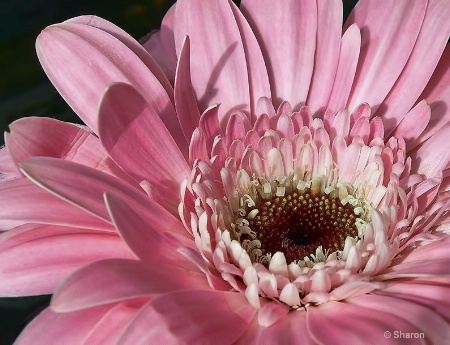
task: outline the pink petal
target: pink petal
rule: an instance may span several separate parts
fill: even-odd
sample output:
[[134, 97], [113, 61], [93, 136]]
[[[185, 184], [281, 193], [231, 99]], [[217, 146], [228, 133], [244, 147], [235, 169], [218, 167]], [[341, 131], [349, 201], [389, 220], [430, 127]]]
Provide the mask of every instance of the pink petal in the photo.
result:
[[250, 103], [248, 74], [245, 53], [239, 29], [228, 1], [211, 0], [206, 2], [199, 0], [182, 0], [177, 2], [175, 10], [175, 45], [179, 54], [183, 38], [188, 35], [191, 41], [191, 73], [192, 81], [199, 104], [200, 111], [204, 110], [212, 104], [220, 102], [221, 106], [222, 118], [232, 110], [249, 110]]
[[72, 313], [62, 314], [53, 312], [50, 308], [46, 309], [30, 322], [30, 323], [20, 335], [14, 344], [19, 345], [26, 345], [71, 344], [82, 344], [86, 336], [104, 316], [112, 306], [103, 306]]
[[16, 164], [27, 158], [34, 156], [45, 156], [59, 158], [76, 162], [92, 167], [118, 177], [138, 187], [138, 184], [118, 167], [108, 156], [108, 154], [101, 144], [100, 139], [86, 129], [76, 125], [49, 118], [33, 117], [19, 119], [10, 125], [10, 133], [5, 133], [6, 144], [10, 153]]
[[95, 345], [114, 344], [117, 340], [135, 314], [140, 308], [145, 301], [137, 300], [139, 301], [135, 301], [118, 304], [111, 308], [94, 327], [84, 340], [83, 345]]
[[328, 302], [317, 307], [312, 307], [308, 308], [307, 313], [308, 328], [315, 340], [321, 344], [384, 344], [388, 345], [397, 344], [404, 344], [403, 339], [397, 339], [386, 337], [384, 332], [398, 330], [413, 333], [418, 331], [402, 318], [397, 317], [391, 314], [373, 310], [358, 306], [340, 302]]
[[306, 320], [306, 312], [302, 311], [297, 312], [292, 312], [288, 314], [275, 323], [269, 326], [260, 326], [255, 318], [243, 336], [239, 340], [237, 344], [242, 345], [279, 344], [296, 344], [309, 345], [318, 344], [312, 338], [307, 327]]
[[51, 309], [60, 312], [70, 312], [105, 304], [155, 295], [196, 286], [203, 288], [207, 288], [206, 280], [202, 273], [188, 272], [171, 266], [159, 265], [152, 265], [134, 260], [111, 259], [96, 262], [84, 267], [73, 274], [62, 283], [54, 293], [51, 303]]
[[[410, 302], [400, 299], [386, 296], [368, 295], [363, 295], [349, 300], [350, 303], [373, 310], [387, 313], [403, 319], [409, 323], [415, 328], [417, 333], [423, 333], [425, 338], [432, 344], [445, 344], [450, 337], [450, 325], [435, 312], [419, 304]], [[390, 329], [404, 332], [405, 334], [406, 331], [392, 326]]]
[[15, 180], [3, 181], [0, 185], [0, 229], [5, 230], [27, 223], [32, 223], [49, 224], [67, 226], [73, 226], [81, 228], [102, 229], [112, 230], [112, 226], [104, 221], [83, 211], [52, 195], [34, 184], [26, 178], [13, 179]]
[[235, 342], [245, 331], [250, 321], [255, 313], [255, 309], [248, 304], [243, 295], [235, 292], [223, 292], [207, 290], [188, 290], [177, 292], [169, 293], [153, 300], [141, 309], [120, 339], [119, 344], [219, 344], [227, 345]]
[[317, 45], [315, 53], [315, 59], [314, 70], [307, 101], [308, 106], [313, 114], [319, 112], [323, 112], [331, 93], [337, 70], [341, 40], [342, 24], [342, 1], [338, 0], [330, 1], [317, 1], [318, 18], [317, 31]]
[[119, 40], [131, 50], [143, 62], [159, 81], [166, 91], [169, 97], [172, 97], [173, 93], [173, 88], [166, 76], [163, 72], [158, 64], [148, 52], [144, 48], [144, 47], [125, 31], [108, 21], [92, 15], [86, 15], [69, 19], [64, 23], [77, 23], [77, 24], [89, 26], [97, 28], [110, 34]]
[[189, 175], [190, 170], [185, 158], [169, 132], [157, 115], [157, 113], [135, 89], [129, 85], [121, 83], [110, 85], [102, 100], [99, 113], [99, 132], [101, 141], [112, 158], [126, 171], [139, 181], [145, 180], [157, 188], [159, 194], [164, 196], [168, 203], [174, 206], [178, 204], [180, 198], [179, 187], [181, 181]]
[[125, 202], [116, 196], [110, 194], [106, 194], [105, 198], [107, 206], [114, 224], [124, 240], [137, 256], [143, 261], [153, 264], [159, 262], [160, 264], [167, 263], [174, 265], [183, 261], [182, 258], [176, 251], [180, 244], [176, 241], [165, 236], [163, 232], [172, 232], [180, 234], [187, 235], [187, 231], [184, 228], [180, 220], [176, 218], [160, 205], [154, 201], [150, 201], [149, 205], [146, 209], [146, 212], [137, 212]]
[[328, 108], [334, 111], [338, 111], [344, 108], [347, 102], [352, 87], [359, 58], [361, 45], [361, 36], [359, 28], [355, 25], [351, 25], [345, 32], [342, 38], [337, 69], [333, 85], [328, 102]]
[[21, 171], [34, 182], [50, 192], [92, 214], [97, 216], [110, 223], [110, 219], [103, 198], [104, 192], [112, 192], [122, 197], [135, 206], [146, 205], [149, 199], [145, 194], [140, 192], [118, 179], [94, 169], [75, 163], [58, 159], [45, 157], [31, 157], [21, 163]]
[[[378, 1], [363, 0], [358, 2], [346, 23], [345, 29], [355, 22], [361, 30], [361, 49], [360, 62], [357, 69], [355, 81], [350, 97], [348, 107], [350, 111], [363, 102], [370, 104], [373, 110], [377, 109], [393, 86], [405, 66], [417, 39], [426, 10], [427, 0], [421, 0], [412, 2], [408, 0], [388, 1], [381, 7]], [[399, 35], [400, 30], [406, 34]]]
[[393, 131], [392, 134], [393, 137], [402, 137], [405, 141], [409, 150], [416, 146], [418, 139], [427, 126], [431, 117], [431, 111], [430, 107], [425, 100], [423, 100], [410, 110]]
[[[271, 96], [269, 78], [267, 72], [266, 65], [258, 42], [248, 22], [238, 8], [230, 0], [230, 5], [233, 11], [241, 36], [244, 48], [248, 72], [249, 87], [250, 95], [250, 112], [253, 116], [256, 112], [258, 100], [262, 97], [270, 98]], [[252, 123], [254, 123], [255, 118], [252, 118]]]
[[150, 33], [150, 37], [143, 43], [143, 47], [150, 53], [164, 72], [171, 83], [173, 84], [175, 77], [177, 58], [174, 39], [173, 28], [174, 24], [175, 4], [167, 11], [162, 21], [160, 30]]
[[184, 39], [181, 49], [176, 72], [174, 92], [175, 100], [175, 105], [179, 120], [180, 120], [180, 124], [186, 139], [189, 142], [193, 131], [198, 125], [200, 114], [191, 81], [190, 66], [190, 43], [188, 35]]
[[416, 43], [409, 59], [403, 71], [390, 92], [383, 102], [383, 108], [378, 110], [374, 115], [382, 117], [386, 126], [387, 135], [391, 132], [416, 101], [418, 97], [425, 87], [437, 65], [447, 43], [450, 35], [450, 7], [447, 0], [431, 0], [428, 4], [424, 20]]
[[111, 258], [136, 258], [116, 234], [107, 232], [56, 226], [32, 226], [28, 225], [10, 231], [0, 236], [0, 278], [2, 282], [0, 286], [0, 295], [5, 296], [16, 296], [46, 294], [51, 293], [62, 280], [84, 265], [100, 260]]
[[447, 166], [450, 161], [450, 151], [447, 146], [442, 144], [447, 142], [450, 134], [450, 126], [445, 126], [437, 132], [417, 149], [410, 153], [412, 160], [412, 165], [411, 170], [413, 173], [424, 174], [427, 178], [440, 177], [443, 171]]
[[431, 118], [427, 127], [418, 140], [419, 143], [424, 141], [435, 133], [441, 128], [449, 122], [449, 117], [450, 113], [448, 110], [448, 104], [450, 104], [450, 45], [447, 45], [437, 67], [426, 88], [419, 99], [426, 99], [431, 107]]
[[258, 313], [258, 321], [259, 325], [266, 327], [271, 325], [275, 323], [284, 317], [289, 313], [289, 306], [284, 304], [280, 304], [275, 302], [268, 302], [262, 306]]
[[293, 0], [279, 3], [275, 7], [272, 0], [267, 0], [255, 2], [243, 0], [241, 4], [241, 9], [253, 30], [260, 44], [267, 66], [272, 89], [272, 97], [277, 107], [284, 100], [290, 102], [296, 108], [301, 103], [306, 101], [314, 65], [314, 55], [316, 47], [317, 15], [316, 1], [297, 1]]
[[415, 261], [405, 263], [401, 263], [395, 266], [391, 266], [379, 275], [377, 276], [377, 280], [386, 280], [400, 278], [428, 277], [450, 277], [450, 259], [435, 259], [431, 261], [427, 260]]
[[175, 137], [182, 137], [180, 126], [168, 94], [159, 81], [145, 63], [125, 44], [109, 33], [95, 27], [73, 23], [66, 22], [48, 27], [39, 35], [36, 45], [38, 56], [43, 67], [52, 82], [63, 97], [74, 110], [93, 131], [97, 133], [97, 120], [98, 104], [106, 87], [113, 82], [126, 82], [136, 87], [157, 112], [166, 125]]

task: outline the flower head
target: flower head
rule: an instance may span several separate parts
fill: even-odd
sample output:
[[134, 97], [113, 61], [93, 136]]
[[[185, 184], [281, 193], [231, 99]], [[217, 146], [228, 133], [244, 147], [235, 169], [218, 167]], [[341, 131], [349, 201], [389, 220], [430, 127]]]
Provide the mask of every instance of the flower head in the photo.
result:
[[450, 51], [446, 45], [450, 32], [450, 6], [446, 0], [388, 1], [382, 6], [375, 0], [360, 0], [342, 30], [342, 2], [330, 1], [243, 1], [240, 10], [230, 1], [179, 0], [168, 12], [160, 29], [142, 46], [114, 25], [96, 17], [82, 16], [44, 29], [37, 41], [39, 59], [55, 86], [88, 127], [80, 127], [50, 119], [27, 118], [13, 123], [0, 157], [3, 164], [0, 203], [1, 227], [9, 230], [0, 237], [0, 272], [3, 296], [54, 293], [52, 303], [25, 330], [16, 343], [21, 344], [42, 339], [42, 343], [110, 343], [293, 344], [402, 343], [405, 334], [422, 343], [443, 344], [450, 335], [450, 315], [445, 296], [450, 289], [448, 244], [450, 199], [448, 179], [450, 156], [446, 143], [449, 115]]

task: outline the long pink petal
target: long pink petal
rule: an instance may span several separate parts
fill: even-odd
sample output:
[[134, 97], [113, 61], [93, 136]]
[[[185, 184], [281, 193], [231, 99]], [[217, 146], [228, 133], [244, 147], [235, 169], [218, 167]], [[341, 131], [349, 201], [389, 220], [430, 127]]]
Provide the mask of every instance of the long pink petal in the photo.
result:
[[[112, 158], [127, 172], [139, 181], [145, 180], [154, 186], [169, 204], [178, 205], [179, 199], [179, 185], [183, 179], [189, 176], [190, 170], [185, 158], [169, 132], [158, 116], [156, 112], [134, 88], [126, 84], [118, 83], [110, 86], [104, 96], [100, 107], [99, 124], [100, 139]], [[185, 149], [187, 154], [187, 145]]]
[[[360, 62], [357, 69], [354, 85], [347, 106], [351, 110], [364, 101], [369, 104], [374, 111], [379, 107], [383, 100], [391, 89], [405, 66], [417, 39], [426, 10], [427, 0], [419, 0], [412, 3], [408, 0], [392, 0], [383, 2], [381, 7], [378, 0], [360, 0], [347, 20], [345, 29], [355, 22], [361, 30], [361, 49]], [[404, 33], [399, 36], [399, 32]]]
[[[229, 1], [230, 5], [232, 9], [240, 32], [244, 47], [247, 66], [250, 96], [250, 112], [253, 116], [256, 112], [257, 104], [260, 97], [271, 97], [269, 78], [265, 62], [258, 42], [248, 22], [238, 8], [233, 2]], [[252, 123], [254, 123], [255, 118], [252, 118]]]
[[137, 256], [143, 261], [153, 264], [157, 264], [170, 263], [174, 265], [183, 264], [183, 257], [176, 251], [181, 244], [163, 234], [169, 232], [184, 235], [188, 234], [184, 228], [180, 220], [175, 217], [160, 205], [153, 201], [150, 202], [146, 212], [140, 214], [121, 199], [113, 195], [107, 194], [105, 198], [113, 222], [124, 240]]
[[377, 278], [379, 280], [386, 280], [400, 278], [430, 277], [438, 278], [443, 277], [448, 278], [450, 275], [450, 259], [446, 258], [447, 259], [435, 259], [431, 261], [427, 260], [415, 261], [405, 263], [401, 263], [397, 265], [390, 267], [380, 274]]
[[2, 282], [0, 286], [0, 295], [5, 296], [17, 296], [47, 294], [52, 293], [61, 281], [76, 270], [87, 264], [100, 260], [112, 258], [118, 258], [131, 259], [135, 257], [116, 233], [56, 226], [28, 226], [12, 230], [0, 236], [0, 278]]
[[317, 2], [318, 19], [317, 30], [317, 45], [315, 53], [315, 59], [314, 70], [307, 101], [308, 106], [313, 114], [319, 111], [323, 113], [326, 103], [330, 96], [337, 71], [341, 41], [342, 23], [342, 16], [343, 9], [341, 0], [322, 0]]
[[427, 126], [431, 117], [431, 109], [425, 100], [423, 100], [410, 110], [403, 119], [402, 118], [393, 131], [392, 134], [393, 137], [402, 137], [405, 141], [409, 150], [416, 146], [418, 139]]
[[416, 101], [418, 97], [425, 87], [437, 65], [447, 43], [450, 33], [450, 7], [447, 0], [430, 0], [426, 12], [422, 27], [411, 55], [403, 71], [390, 92], [383, 102], [383, 107], [376, 112], [374, 116], [379, 116], [383, 118], [387, 135], [391, 132]]
[[121, 338], [118, 344], [208, 344], [227, 345], [235, 342], [245, 331], [256, 310], [250, 306], [243, 295], [235, 292], [223, 292], [207, 290], [187, 290], [166, 294], [150, 302], [139, 311]]
[[404, 344], [403, 339], [398, 339], [385, 337], [385, 331], [401, 330], [402, 332], [413, 333], [419, 331], [402, 318], [397, 317], [391, 314], [373, 310], [358, 306], [340, 302], [328, 302], [317, 307], [310, 307], [307, 312], [308, 328], [315, 340], [321, 344], [383, 344], [387, 345], [398, 344]]
[[136, 182], [113, 162], [97, 137], [86, 129], [80, 126], [64, 122], [49, 118], [35, 117], [30, 117], [17, 120], [10, 125], [10, 133], [5, 133], [5, 142], [10, 153], [16, 164], [27, 158], [34, 156], [45, 156], [65, 159], [95, 168], [102, 171], [118, 177], [137, 187], [140, 185]]
[[316, 46], [317, 16], [317, 6], [315, 1], [306, 0], [302, 1], [292, 0], [278, 3], [275, 7], [272, 0], [266, 0], [257, 2], [245, 0], [241, 2], [241, 9], [253, 30], [260, 44], [267, 66], [272, 89], [272, 97], [276, 107], [283, 101], [289, 101], [295, 108], [306, 101], [314, 66], [314, 57]]
[[29, 324], [14, 343], [16, 345], [27, 345], [72, 344], [82, 344], [86, 336], [104, 316], [112, 306], [103, 306], [77, 312], [64, 314], [56, 313], [49, 308], [46, 309], [35, 318]]
[[361, 36], [359, 28], [355, 25], [351, 25], [345, 32], [342, 38], [337, 69], [333, 85], [328, 102], [328, 108], [335, 112], [343, 109], [347, 102], [352, 87], [359, 58], [361, 43]]
[[65, 23], [74, 23], [82, 25], [85, 25], [97, 28], [110, 34], [119, 40], [129, 48], [143, 62], [159, 81], [166, 91], [169, 97], [173, 97], [173, 90], [172, 86], [160, 67], [150, 54], [146, 51], [142, 45], [138, 43], [135, 39], [126, 32], [117, 26], [106, 20], [92, 15], [84, 15], [67, 20]]
[[135, 314], [142, 306], [146, 302], [141, 300], [129, 301], [122, 303], [116, 305], [108, 311], [105, 314], [86, 337], [83, 341], [82, 345], [94, 345], [115, 344], [119, 337]]
[[424, 174], [428, 178], [439, 177], [450, 161], [450, 151], [447, 146], [442, 144], [447, 142], [450, 134], [450, 127], [448, 125], [442, 128], [424, 143], [416, 150], [413, 151], [410, 155], [412, 159], [412, 173]]
[[149, 199], [145, 194], [131, 187], [122, 181], [109, 175], [91, 168], [75, 163], [54, 158], [44, 157], [31, 157], [21, 163], [21, 171], [36, 184], [65, 200], [110, 223], [110, 219], [103, 198], [104, 192], [112, 192], [122, 197], [136, 207], [137, 206], [146, 205]]
[[200, 288], [206, 288], [207, 284], [203, 274], [185, 271], [171, 266], [157, 265], [149, 265], [140, 261], [134, 260], [112, 259], [95, 262], [84, 267], [73, 274], [62, 283], [54, 293], [51, 303], [51, 309], [60, 312], [70, 312], [95, 306], [146, 297], [196, 286]]
[[0, 184], [0, 230], [6, 230], [27, 223], [51, 224], [55, 225], [72, 226], [83, 228], [100, 229], [112, 230], [112, 226], [106, 222], [79, 209], [58, 198], [37, 186], [25, 178], [20, 178], [12, 180], [5, 181]]
[[66, 22], [48, 27], [39, 35], [36, 45], [38, 56], [43, 67], [50, 79], [66, 101], [94, 132], [97, 132], [97, 120], [98, 104], [107, 86], [113, 82], [126, 82], [134, 86], [145, 96], [147, 101], [151, 104], [174, 136], [184, 139], [170, 98], [166, 91], [145, 63], [128, 47], [118, 39], [107, 32], [92, 26]]
[[166, 13], [162, 21], [160, 30], [151, 33], [147, 40], [143, 43], [143, 47], [150, 53], [164, 72], [167, 77], [172, 84], [174, 83], [177, 60], [173, 29], [174, 23], [174, 18], [176, 3]]
[[[424, 333], [424, 338], [433, 344], [445, 344], [450, 337], [450, 325], [434, 311], [416, 303], [412, 303], [404, 300], [386, 296], [368, 295], [362, 295], [349, 300], [349, 303], [353, 304], [376, 311], [384, 312], [396, 316], [405, 320], [414, 326], [418, 333]], [[392, 325], [392, 331], [401, 331], [405, 333], [405, 330], [397, 329], [396, 326]]]
[[429, 104], [430, 104], [432, 112], [430, 121], [427, 127], [418, 140], [419, 144], [431, 136], [448, 123], [450, 118], [450, 112], [448, 106], [450, 103], [450, 45], [447, 46], [437, 67], [426, 88], [419, 99], [426, 99]]
[[190, 43], [189, 38], [187, 35], [184, 40], [180, 51], [175, 78], [174, 94], [176, 111], [184, 134], [187, 141], [189, 143], [193, 132], [198, 125], [200, 117], [200, 113], [191, 80], [190, 65]]
[[196, 0], [181, 0], [176, 3], [175, 14], [175, 45], [179, 54], [183, 39], [187, 34], [191, 41], [191, 58], [190, 62], [192, 82], [195, 90], [201, 112], [214, 103], [221, 103], [220, 111], [222, 118], [232, 110], [249, 110], [250, 104], [248, 73], [244, 49], [239, 29], [228, 1], [212, 0], [208, 1]]
[[237, 344], [242, 345], [276, 344], [293, 344], [293, 342], [304, 345], [310, 345], [317, 344], [312, 338], [307, 328], [306, 317], [306, 312], [302, 311], [297, 312], [292, 312], [287, 315], [277, 322], [267, 327], [259, 325], [256, 317], [247, 330], [237, 343]]

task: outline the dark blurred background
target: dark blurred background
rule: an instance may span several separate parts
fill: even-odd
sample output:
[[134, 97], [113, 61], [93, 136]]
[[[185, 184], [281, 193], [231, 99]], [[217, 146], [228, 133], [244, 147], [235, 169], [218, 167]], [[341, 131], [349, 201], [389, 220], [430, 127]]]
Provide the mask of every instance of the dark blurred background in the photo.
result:
[[[151, 31], [159, 27], [164, 14], [175, 1], [171, 0], [89, 0], [0, 0], [0, 145], [3, 144], [3, 133], [11, 122], [21, 117], [32, 116], [45, 116], [71, 122], [81, 122], [65, 103], [48, 80], [40, 66], [34, 50], [34, 42], [40, 31], [47, 26], [79, 15], [94, 14], [115, 23], [138, 40]], [[24, 326], [48, 304], [50, 296], [38, 296], [22, 298], [0, 298], [0, 345], [10, 345]], [[344, 15], [346, 19], [357, 0], [344, 0]]]

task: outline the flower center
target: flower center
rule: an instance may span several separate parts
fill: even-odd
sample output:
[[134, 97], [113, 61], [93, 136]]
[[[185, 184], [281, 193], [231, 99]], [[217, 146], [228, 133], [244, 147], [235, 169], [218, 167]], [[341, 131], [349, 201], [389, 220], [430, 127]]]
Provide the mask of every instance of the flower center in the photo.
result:
[[357, 217], [352, 206], [348, 204], [343, 205], [339, 198], [319, 193], [313, 193], [310, 188], [303, 193], [295, 191], [282, 197], [276, 197], [252, 208], [246, 217], [249, 223], [249, 228], [253, 230], [261, 244], [262, 255], [273, 254], [278, 251], [283, 252], [288, 262], [302, 259], [312, 253], [321, 245], [324, 251], [341, 251], [347, 236], [356, 237], [358, 232], [355, 222]]
[[364, 236], [366, 225], [370, 221], [372, 207], [369, 202], [365, 199], [363, 190], [355, 190], [351, 185], [333, 182], [327, 183], [325, 177], [316, 177], [310, 180], [300, 179], [295, 174], [287, 176], [279, 176], [270, 180], [264, 177], [243, 178], [239, 185], [248, 187], [238, 189], [240, 207], [235, 212], [235, 219], [232, 225], [232, 237], [237, 240], [249, 255], [251, 260], [265, 265], [269, 264], [273, 255], [277, 252], [282, 252], [288, 263], [295, 262], [302, 265], [308, 263], [310, 256], [315, 262], [324, 261], [333, 253], [339, 258], [348, 237], [356, 239]]

